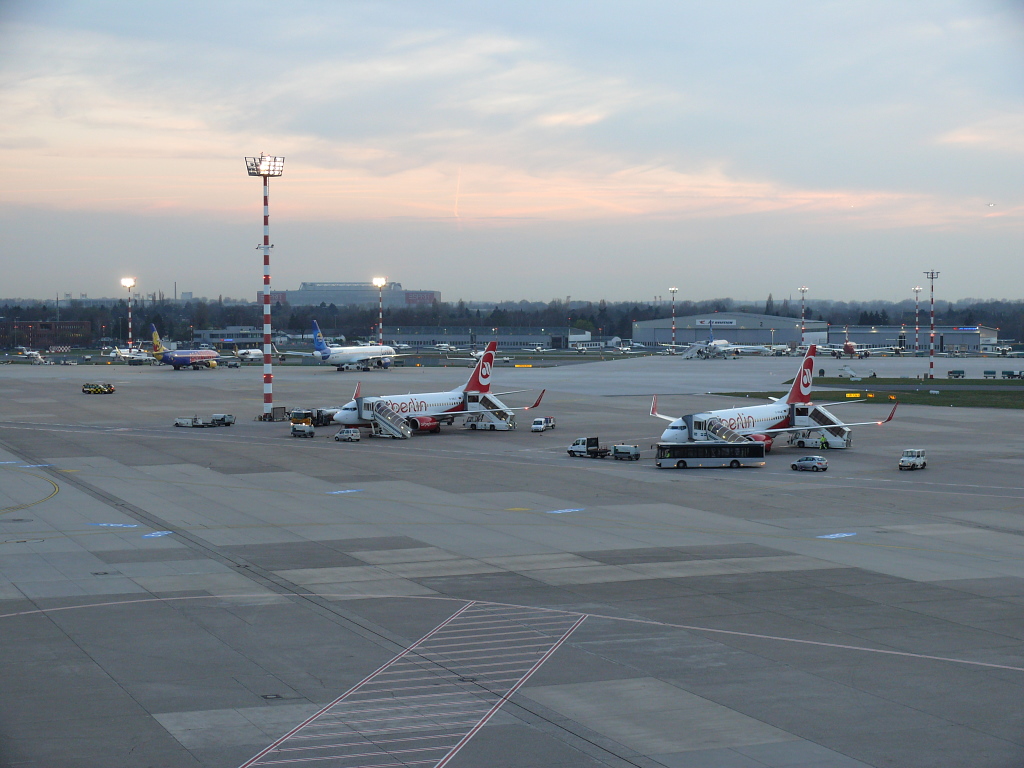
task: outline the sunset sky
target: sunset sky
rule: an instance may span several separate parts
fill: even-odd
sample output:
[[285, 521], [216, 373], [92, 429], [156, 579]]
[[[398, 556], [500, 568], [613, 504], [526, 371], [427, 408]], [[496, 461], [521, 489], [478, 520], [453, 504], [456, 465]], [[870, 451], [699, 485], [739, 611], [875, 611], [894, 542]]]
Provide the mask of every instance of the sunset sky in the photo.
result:
[[115, 296], [122, 276], [136, 275], [140, 290], [254, 298], [261, 283], [261, 182], [246, 175], [242, 157], [262, 153], [286, 156], [284, 177], [270, 182], [274, 288], [295, 289], [300, 281], [365, 281], [382, 274], [412, 289], [438, 289], [446, 300], [651, 299], [678, 285], [680, 299], [785, 297], [806, 283], [809, 298], [904, 300], [929, 268], [942, 271], [935, 292], [943, 298], [1024, 298], [1024, 5], [1006, 0], [906, 0], [902, 2], [522, 2], [129, 2], [10, 0], [0, 3], [0, 150], [4, 276], [0, 297]]

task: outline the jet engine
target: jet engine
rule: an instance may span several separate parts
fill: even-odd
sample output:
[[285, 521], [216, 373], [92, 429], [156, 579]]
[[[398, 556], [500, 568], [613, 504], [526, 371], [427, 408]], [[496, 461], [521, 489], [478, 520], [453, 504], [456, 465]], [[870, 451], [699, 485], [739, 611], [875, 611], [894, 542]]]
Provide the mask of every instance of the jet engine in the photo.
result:
[[218, 367], [218, 365], [217, 361], [213, 360], [209, 360], [208, 362], [207, 360], [207, 367], [211, 369], [214, 369]]
[[440, 422], [436, 419], [430, 416], [416, 416], [408, 419], [407, 422], [410, 428], [415, 431], [421, 431], [440, 432]]
[[773, 443], [773, 439], [771, 436], [762, 434], [754, 434], [749, 436], [753, 441], [764, 443], [765, 453], [770, 453]]

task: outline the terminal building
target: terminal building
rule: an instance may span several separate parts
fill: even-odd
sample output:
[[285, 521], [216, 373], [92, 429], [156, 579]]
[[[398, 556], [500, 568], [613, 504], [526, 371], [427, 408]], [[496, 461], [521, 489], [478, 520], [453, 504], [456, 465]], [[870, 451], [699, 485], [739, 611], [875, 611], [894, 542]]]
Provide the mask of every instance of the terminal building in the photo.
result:
[[[687, 344], [706, 341], [712, 332], [716, 338], [728, 340], [732, 344], [749, 345], [788, 344], [796, 348], [801, 342], [801, 318], [733, 312], [717, 312], [676, 318], [675, 344]], [[655, 320], [633, 322], [633, 341], [652, 346], [672, 343], [672, 318], [664, 318]], [[803, 343], [824, 344], [828, 342], [829, 326], [825, 321], [807, 319], [803, 323]]]
[[[393, 308], [397, 309], [429, 305], [441, 301], [441, 292], [431, 290], [405, 290], [400, 283], [387, 283], [381, 292], [372, 283], [314, 282], [301, 282], [298, 290], [271, 291], [271, 303], [284, 303], [294, 306], [318, 306], [323, 305], [376, 307], [381, 299], [385, 308]], [[264, 293], [260, 290], [257, 294], [257, 302], [262, 303]]]

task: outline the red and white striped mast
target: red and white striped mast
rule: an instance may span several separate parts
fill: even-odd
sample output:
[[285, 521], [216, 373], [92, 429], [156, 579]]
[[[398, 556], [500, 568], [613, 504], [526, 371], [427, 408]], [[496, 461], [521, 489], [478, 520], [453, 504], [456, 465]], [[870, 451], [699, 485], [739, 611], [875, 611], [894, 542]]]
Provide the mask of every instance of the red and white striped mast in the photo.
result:
[[920, 286], [916, 286], [912, 289], [915, 294], [915, 345], [914, 349], [916, 357], [918, 355], [920, 350], [919, 339], [919, 334], [920, 330], [919, 323], [919, 294], [924, 289]]
[[940, 274], [938, 271], [927, 271], [923, 273], [930, 280], [931, 292], [930, 332], [929, 353], [929, 372], [928, 379], [934, 379], [934, 373], [935, 337], [935, 321], [934, 298], [934, 282]]
[[263, 253], [263, 378], [264, 402], [262, 419], [269, 422], [272, 418], [273, 398], [272, 390], [273, 378], [272, 368], [271, 313], [270, 239], [269, 234], [269, 177], [283, 175], [284, 157], [268, 156], [262, 154], [258, 157], [245, 157], [248, 176], [258, 176], [263, 178], [263, 227], [264, 235], [262, 247]]

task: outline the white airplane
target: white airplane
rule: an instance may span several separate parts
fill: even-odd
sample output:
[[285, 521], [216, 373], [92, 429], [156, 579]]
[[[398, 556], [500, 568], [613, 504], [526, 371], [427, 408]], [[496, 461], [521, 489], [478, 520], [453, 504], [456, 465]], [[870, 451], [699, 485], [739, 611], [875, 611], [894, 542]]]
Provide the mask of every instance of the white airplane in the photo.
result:
[[553, 348], [546, 348], [540, 345], [538, 345], [533, 348], [525, 350], [526, 351], [536, 353], [542, 353], [559, 351]]
[[849, 338], [849, 327], [846, 326], [844, 343], [842, 345], [832, 344], [823, 345], [822, 349], [828, 351], [832, 356], [840, 359], [845, 355], [854, 358], [865, 359], [873, 353], [880, 354], [893, 354], [900, 355], [908, 351], [906, 348], [897, 346], [873, 346], [852, 342]]
[[[467, 353], [469, 357], [458, 357], [446, 356], [448, 360], [464, 362], [468, 362], [472, 368], [480, 360], [485, 353], [485, 351], [478, 351], [474, 350]], [[511, 362], [515, 358], [508, 356], [503, 356], [499, 357], [495, 355], [495, 361], [507, 363]]]
[[319, 363], [337, 366], [337, 370], [342, 371], [346, 365], [356, 365], [366, 372], [372, 367], [388, 369], [397, 355], [393, 348], [386, 345], [332, 346], [326, 343], [315, 319], [313, 324], [314, 352], [295, 351], [277, 352], [282, 356], [312, 357]]
[[732, 344], [724, 339], [714, 339], [713, 328], [709, 327], [709, 335], [708, 340], [685, 345], [661, 344], [661, 346], [671, 349], [680, 350], [674, 354], [680, 354], [684, 359], [697, 358], [707, 359], [715, 357], [723, 357], [730, 354], [754, 354], [769, 355], [788, 348], [784, 345], [740, 345]]
[[440, 352], [461, 352], [466, 350], [459, 348], [447, 343], [442, 342], [425, 348]]
[[[657, 395], [653, 399], [650, 415], [669, 421], [670, 425], [662, 434], [661, 441], [673, 443], [687, 442], [693, 439], [715, 439], [713, 430], [723, 426], [729, 431], [765, 444], [766, 452], [770, 451], [774, 435], [789, 432], [816, 431], [814, 426], [794, 426], [793, 421], [794, 405], [811, 406], [811, 391], [815, 350], [815, 345], [810, 345], [787, 397], [768, 404], [710, 411], [677, 418], [661, 414], [657, 410]], [[898, 402], [885, 420], [850, 423], [837, 422], [822, 424], [822, 428], [827, 427], [849, 428], [855, 426], [887, 424], [894, 416]], [[697, 434], [691, 438], [691, 431]], [[833, 405], [838, 403], [818, 405]]]
[[155, 362], [155, 358], [151, 353], [147, 352], [140, 347], [119, 349], [115, 346], [109, 353], [109, 357], [126, 362], [134, 361], [151, 362]]
[[18, 357], [14, 358], [14, 361], [21, 362], [27, 362], [34, 365], [44, 365], [50, 363], [41, 352], [23, 348], [18, 353]]
[[412, 431], [439, 432], [442, 425], [451, 425], [455, 419], [481, 414], [490, 413], [507, 422], [513, 411], [520, 410], [526, 411], [538, 407], [546, 390], [542, 390], [535, 403], [527, 407], [508, 407], [498, 399], [499, 395], [511, 394], [515, 392], [492, 393], [490, 382], [497, 342], [491, 341], [483, 352], [466, 384], [448, 391], [374, 397], [361, 397], [358, 385], [352, 400], [338, 410], [333, 417], [335, 423], [348, 427], [371, 426], [370, 422], [362, 416], [361, 409], [379, 402], [403, 419]]

